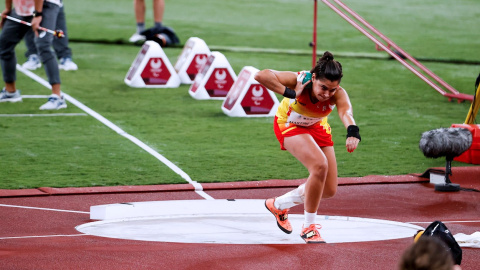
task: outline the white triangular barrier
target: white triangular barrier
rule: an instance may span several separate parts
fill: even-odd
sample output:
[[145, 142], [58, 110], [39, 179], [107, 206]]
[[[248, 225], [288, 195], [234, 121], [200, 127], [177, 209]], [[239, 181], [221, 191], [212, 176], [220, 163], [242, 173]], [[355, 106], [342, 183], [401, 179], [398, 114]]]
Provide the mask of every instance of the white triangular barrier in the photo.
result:
[[189, 93], [193, 98], [201, 100], [206, 99], [225, 99], [230, 89], [236, 80], [237, 77], [226, 57], [222, 53], [214, 51], [212, 52], [207, 61], [195, 78], [194, 82], [189, 89]]
[[196, 76], [199, 72], [202, 66], [206, 63], [209, 56], [210, 56], [211, 52], [206, 43], [202, 39], [194, 37], [189, 38], [184, 47], [174, 66], [175, 69], [180, 78], [181, 82], [185, 84], [192, 84]]
[[222, 111], [229, 116], [236, 117], [257, 117], [274, 116], [279, 105], [279, 102], [275, 94], [259, 83], [254, 79], [254, 75], [260, 70], [250, 66], [245, 66], [240, 72], [236, 81], [230, 90], [222, 105]]
[[181, 82], [179, 77], [160, 45], [153, 41], [146, 41], [132, 64], [124, 80], [127, 85], [131, 87], [144, 88], [175, 88], [179, 86]]

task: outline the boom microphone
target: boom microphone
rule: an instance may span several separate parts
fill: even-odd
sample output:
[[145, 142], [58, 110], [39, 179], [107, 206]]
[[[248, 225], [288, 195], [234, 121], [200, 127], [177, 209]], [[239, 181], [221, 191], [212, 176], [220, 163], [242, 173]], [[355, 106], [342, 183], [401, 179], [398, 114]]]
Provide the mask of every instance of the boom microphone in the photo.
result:
[[445, 156], [446, 158], [445, 184], [435, 184], [435, 190], [440, 191], [459, 191], [461, 187], [457, 184], [453, 184], [448, 177], [452, 175], [451, 164], [453, 158], [459, 156], [471, 147], [473, 138], [471, 133], [468, 129], [460, 128], [442, 128], [433, 130], [423, 133], [420, 141], [419, 146], [423, 153], [426, 157], [435, 158]]
[[460, 155], [471, 147], [472, 141], [472, 136], [471, 132], [467, 129], [461, 128], [438, 128], [440, 129], [431, 130], [423, 133], [420, 141], [419, 146], [425, 156], [431, 158], [436, 158], [445, 156], [451, 159]]

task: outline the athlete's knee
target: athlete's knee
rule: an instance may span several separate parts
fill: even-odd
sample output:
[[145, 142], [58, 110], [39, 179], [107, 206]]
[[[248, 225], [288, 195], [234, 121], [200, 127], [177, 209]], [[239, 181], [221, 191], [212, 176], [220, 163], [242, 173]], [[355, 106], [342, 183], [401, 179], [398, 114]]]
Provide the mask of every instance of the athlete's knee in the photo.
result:
[[324, 199], [331, 198], [336, 194], [337, 190], [337, 186], [329, 187], [331, 186], [325, 186], [323, 191], [322, 198]]
[[328, 164], [327, 160], [317, 160], [309, 169], [310, 175], [314, 177], [322, 180], [325, 181], [325, 179], [328, 169]]

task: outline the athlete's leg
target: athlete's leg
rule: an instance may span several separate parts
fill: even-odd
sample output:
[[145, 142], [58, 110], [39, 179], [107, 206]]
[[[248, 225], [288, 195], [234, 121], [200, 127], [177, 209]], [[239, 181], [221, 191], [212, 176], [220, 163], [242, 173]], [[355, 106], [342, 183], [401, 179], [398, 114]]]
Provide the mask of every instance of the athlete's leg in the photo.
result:
[[327, 157], [314, 140], [309, 134], [300, 134], [290, 137], [286, 137], [284, 140], [284, 144], [285, 148], [305, 166], [310, 173], [305, 186], [305, 199], [304, 208], [307, 213], [316, 213], [322, 196], [327, 176], [328, 168], [328, 162]]
[[[328, 147], [323, 147], [321, 148], [327, 158], [328, 162], [328, 170], [324, 188], [322, 196], [322, 199], [332, 198], [336, 193], [338, 184], [337, 175], [337, 167], [335, 154], [333, 146]], [[303, 204], [305, 200], [305, 183], [295, 189], [288, 192], [280, 196], [275, 199], [275, 207], [281, 210], [285, 209], [290, 208], [296, 205]]]
[[328, 162], [328, 170], [324, 188], [322, 196], [322, 199], [330, 198], [334, 196], [336, 194], [338, 183], [337, 170], [337, 166], [334, 148], [333, 146], [329, 146], [327, 147], [323, 147], [321, 148], [327, 158]]

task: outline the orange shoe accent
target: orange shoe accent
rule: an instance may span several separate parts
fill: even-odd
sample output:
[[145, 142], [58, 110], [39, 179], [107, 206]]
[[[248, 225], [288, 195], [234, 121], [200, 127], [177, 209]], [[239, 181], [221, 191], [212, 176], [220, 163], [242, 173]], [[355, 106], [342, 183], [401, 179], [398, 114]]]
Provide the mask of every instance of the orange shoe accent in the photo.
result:
[[307, 244], [314, 243], [326, 243], [324, 239], [322, 238], [317, 229], [321, 229], [321, 225], [319, 224], [311, 224], [309, 227], [305, 228], [302, 227], [302, 232], [300, 235], [305, 241]]
[[289, 209], [281, 210], [275, 208], [274, 203], [276, 198], [270, 198], [265, 201], [265, 205], [268, 210], [275, 216], [277, 223], [278, 227], [284, 232], [288, 234], [292, 233], [292, 228], [291, 224], [288, 219], [288, 213]]

